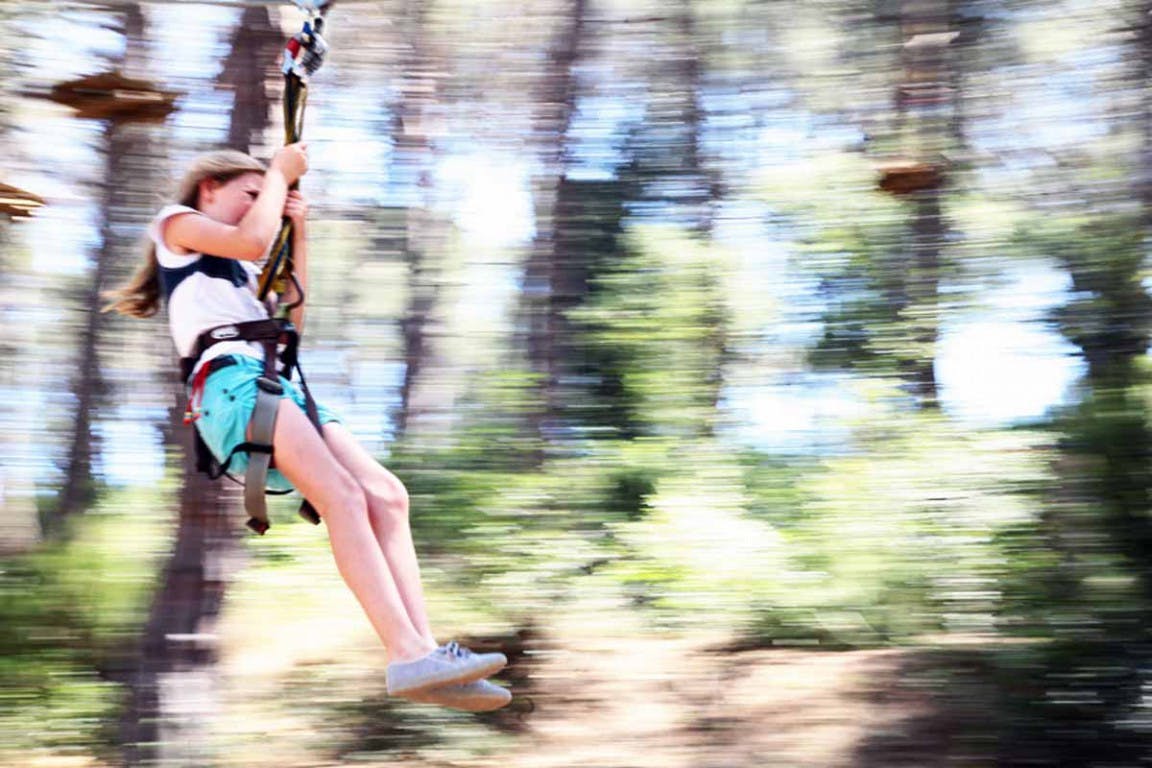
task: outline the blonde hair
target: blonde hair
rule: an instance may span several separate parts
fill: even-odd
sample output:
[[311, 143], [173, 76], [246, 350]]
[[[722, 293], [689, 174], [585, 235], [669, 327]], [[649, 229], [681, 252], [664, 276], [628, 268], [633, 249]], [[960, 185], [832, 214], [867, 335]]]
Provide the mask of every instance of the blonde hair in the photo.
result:
[[[264, 173], [266, 169], [262, 163], [249, 155], [235, 150], [222, 150], [204, 154], [196, 158], [178, 186], [170, 202], [199, 209], [199, 192], [201, 181], [210, 180], [222, 184], [247, 173]], [[124, 285], [102, 295], [111, 302], [102, 309], [106, 312], [115, 311], [132, 317], [145, 318], [153, 315], [159, 310], [161, 289], [155, 243], [150, 240], [145, 250], [144, 262]]]

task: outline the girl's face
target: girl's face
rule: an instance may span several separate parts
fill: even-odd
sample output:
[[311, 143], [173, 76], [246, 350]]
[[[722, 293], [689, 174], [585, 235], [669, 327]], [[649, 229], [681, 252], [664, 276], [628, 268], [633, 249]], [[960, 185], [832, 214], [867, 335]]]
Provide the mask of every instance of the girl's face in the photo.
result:
[[200, 210], [211, 218], [226, 224], [235, 225], [241, 221], [262, 189], [263, 175], [255, 172], [248, 172], [222, 184], [211, 179], [201, 182], [199, 205]]

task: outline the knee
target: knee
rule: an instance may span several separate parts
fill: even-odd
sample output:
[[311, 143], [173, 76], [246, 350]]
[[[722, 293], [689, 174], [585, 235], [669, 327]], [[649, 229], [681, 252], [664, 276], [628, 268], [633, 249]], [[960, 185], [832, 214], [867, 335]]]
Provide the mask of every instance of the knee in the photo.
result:
[[323, 502], [317, 505], [317, 511], [323, 518], [333, 514], [341, 514], [362, 515], [366, 513], [368, 504], [364, 491], [351, 474], [345, 471], [340, 471], [335, 474], [326, 490]]
[[398, 479], [388, 473], [365, 484], [364, 491], [373, 521], [385, 530], [408, 525], [409, 500], [406, 488]]

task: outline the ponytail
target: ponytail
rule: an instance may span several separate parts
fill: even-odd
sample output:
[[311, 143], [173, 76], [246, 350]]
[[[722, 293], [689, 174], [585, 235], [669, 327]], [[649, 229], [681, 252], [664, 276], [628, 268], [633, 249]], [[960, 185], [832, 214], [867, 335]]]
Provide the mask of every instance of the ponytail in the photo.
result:
[[159, 309], [160, 301], [159, 263], [156, 254], [155, 245], [150, 245], [146, 252], [145, 259], [127, 283], [117, 289], [103, 293], [103, 297], [111, 301], [101, 310], [105, 312], [114, 311], [134, 318], [146, 318], [155, 315]]

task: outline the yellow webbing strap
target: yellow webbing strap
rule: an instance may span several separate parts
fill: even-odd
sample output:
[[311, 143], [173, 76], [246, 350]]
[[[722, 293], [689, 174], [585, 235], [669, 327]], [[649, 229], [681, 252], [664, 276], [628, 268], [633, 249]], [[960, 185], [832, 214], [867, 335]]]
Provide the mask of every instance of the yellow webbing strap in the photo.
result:
[[[270, 257], [259, 277], [259, 287], [258, 298], [263, 302], [270, 291], [281, 294], [286, 290], [292, 269], [292, 235], [293, 229], [290, 221], [285, 217], [278, 235], [270, 252]], [[285, 75], [285, 91], [283, 101], [285, 133], [285, 145], [298, 142], [302, 136], [304, 112], [307, 99], [307, 84], [292, 72]], [[298, 186], [295, 182], [292, 189]]]

